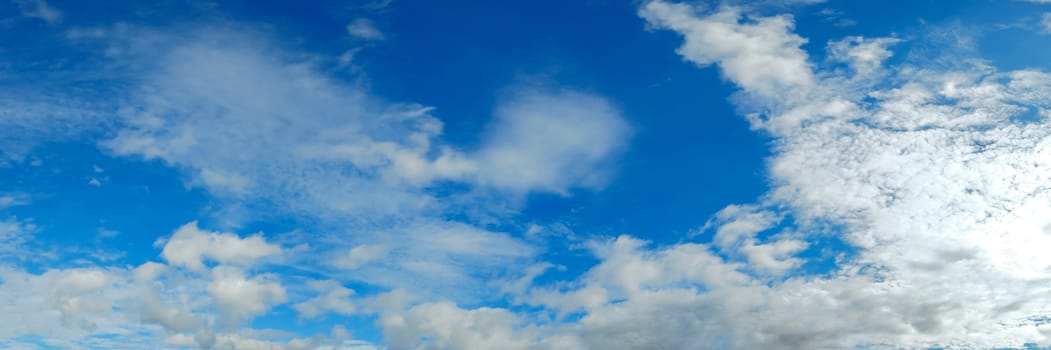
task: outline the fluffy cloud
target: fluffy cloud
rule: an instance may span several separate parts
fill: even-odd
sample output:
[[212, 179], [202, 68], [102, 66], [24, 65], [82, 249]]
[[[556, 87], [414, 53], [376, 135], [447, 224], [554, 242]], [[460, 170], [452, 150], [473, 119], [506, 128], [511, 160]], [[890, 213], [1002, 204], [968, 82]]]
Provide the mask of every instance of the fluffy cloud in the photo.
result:
[[713, 240], [715, 245], [724, 253], [743, 255], [753, 268], [763, 272], [779, 275], [801, 264], [802, 260], [791, 256], [807, 247], [807, 243], [797, 239], [786, 237], [785, 232], [778, 236], [766, 238], [767, 242], [761, 242], [756, 236], [761, 232], [770, 230], [782, 220], [775, 212], [760, 209], [754, 206], [744, 206], [730, 205], [719, 212], [702, 229], [716, 228]]
[[165, 241], [157, 241], [164, 244], [161, 256], [172, 265], [183, 266], [195, 270], [203, 270], [205, 266], [205, 259], [214, 261], [220, 264], [229, 264], [248, 265], [261, 258], [278, 255], [281, 251], [280, 247], [267, 243], [263, 237], [258, 235], [240, 239], [236, 234], [205, 231], [199, 228], [195, 221], [182, 226], [169, 238]]
[[754, 17], [742, 23], [742, 14], [738, 8], [726, 7], [707, 15], [699, 15], [701, 10], [686, 4], [652, 1], [643, 5], [639, 13], [653, 28], [673, 30], [684, 35], [685, 42], [677, 51], [683, 58], [702, 66], [717, 64], [726, 77], [744, 89], [766, 98], [777, 99], [802, 97], [794, 92], [809, 89], [815, 81], [807, 55], [800, 47], [806, 40], [792, 32], [794, 25], [790, 16]]
[[384, 328], [384, 337], [392, 348], [401, 349], [529, 349], [529, 339], [517, 329], [518, 321], [516, 316], [507, 310], [487, 308], [464, 310], [448, 302], [437, 302], [418, 305], [406, 311], [383, 316], [379, 322]]
[[[183, 264], [148, 262], [135, 268], [107, 267], [52, 269], [38, 275], [0, 264], [0, 297], [11, 302], [0, 305], [0, 313], [24, 315], [0, 322], [0, 345], [14, 348], [28, 346], [32, 349], [33, 339], [44, 339], [50, 346], [125, 349], [155, 347], [162, 340], [169, 345], [204, 349], [223, 348], [248, 349], [305, 349], [326, 348], [369, 349], [374, 347], [368, 343], [352, 340], [346, 331], [306, 338], [298, 338], [290, 333], [244, 328], [246, 323], [288, 300], [289, 296], [277, 275], [247, 272], [239, 267], [236, 260], [220, 260], [234, 264], [197, 269]], [[326, 294], [313, 300], [304, 300], [300, 304], [315, 305], [318, 311], [350, 313], [339, 300], [341, 296], [349, 296], [349, 290], [336, 288], [329, 284], [321, 283], [314, 286]], [[219, 240], [213, 240], [201, 251], [211, 251], [225, 244]]]
[[611, 103], [597, 96], [570, 91], [550, 92], [536, 89], [521, 88], [512, 92], [512, 96], [497, 108], [495, 122], [485, 144], [476, 157], [480, 167], [478, 181], [484, 185], [516, 192], [526, 192], [532, 190], [561, 193], [576, 187], [599, 188], [605, 185], [608, 173], [607, 164], [612, 156], [625, 145], [629, 134], [629, 127]]
[[[5, 302], [0, 305], [0, 313], [21, 316], [0, 318], [0, 343], [5, 347], [33, 346], [22, 341], [28, 337], [39, 337], [56, 346], [63, 347], [90, 346], [120, 349], [129, 349], [128, 343], [146, 341], [140, 334], [149, 334], [148, 330], [138, 325], [126, 323], [119, 306], [133, 294], [118, 269], [86, 268], [52, 269], [36, 274], [5, 265], [0, 267], [0, 296]], [[103, 334], [119, 334], [125, 337], [122, 341], [116, 341]]]
[[63, 276], [55, 282], [55, 291], [53, 295], [53, 307], [61, 313], [63, 321], [68, 324], [75, 323], [86, 330], [92, 330], [96, 328], [95, 324], [80, 316], [84, 314], [93, 314], [106, 313], [111, 310], [108, 300], [98, 297], [92, 297], [100, 290], [113, 283], [113, 277], [102, 271], [89, 269], [75, 269], [65, 271]]
[[287, 301], [286, 292], [279, 282], [274, 281], [268, 276], [257, 276], [253, 278], [247, 278], [243, 272], [236, 268], [221, 266], [212, 269], [212, 278], [207, 287], [207, 291], [212, 297], [226, 324], [231, 325], [236, 325], [268, 311], [270, 307]]

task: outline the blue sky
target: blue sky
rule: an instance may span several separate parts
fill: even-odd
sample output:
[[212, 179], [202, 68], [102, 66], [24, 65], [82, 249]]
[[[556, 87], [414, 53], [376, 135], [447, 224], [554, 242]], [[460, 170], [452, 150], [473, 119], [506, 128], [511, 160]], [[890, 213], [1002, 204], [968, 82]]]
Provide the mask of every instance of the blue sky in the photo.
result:
[[1045, 288], [1051, 276], [1051, 194], [1051, 73], [1051, 4], [1044, 1], [532, 1], [379, 1], [253, 2], [166, 1], [141, 3], [14, 0], [0, 8], [0, 230], [0, 347], [19, 349], [352, 349], [1039, 348], [1051, 346], [1051, 300]]

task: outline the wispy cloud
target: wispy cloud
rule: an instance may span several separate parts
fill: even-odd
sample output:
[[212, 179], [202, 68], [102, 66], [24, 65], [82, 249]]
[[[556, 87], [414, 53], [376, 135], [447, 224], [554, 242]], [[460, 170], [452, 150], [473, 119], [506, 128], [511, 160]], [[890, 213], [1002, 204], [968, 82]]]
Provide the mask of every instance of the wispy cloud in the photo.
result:
[[371, 41], [380, 40], [384, 40], [385, 36], [382, 31], [379, 30], [371, 20], [364, 18], [359, 18], [354, 20], [346, 26], [347, 33], [353, 37], [359, 39]]
[[62, 19], [62, 12], [48, 4], [45, 0], [12, 0], [17, 5], [23, 16], [39, 19], [51, 24], [59, 23]]

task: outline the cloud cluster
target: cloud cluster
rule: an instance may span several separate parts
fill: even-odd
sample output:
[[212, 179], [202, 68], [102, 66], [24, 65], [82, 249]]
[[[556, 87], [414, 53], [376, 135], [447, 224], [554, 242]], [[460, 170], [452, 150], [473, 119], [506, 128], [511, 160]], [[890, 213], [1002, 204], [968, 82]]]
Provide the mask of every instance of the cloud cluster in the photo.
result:
[[[155, 346], [160, 341], [168, 346], [186, 346], [203, 349], [373, 349], [371, 345], [350, 339], [345, 330], [309, 337], [302, 337], [282, 331], [244, 328], [250, 321], [287, 302], [290, 295], [278, 275], [254, 272], [247, 266], [283, 252], [258, 236], [242, 237], [235, 234], [200, 230], [195, 223], [188, 223], [171, 235], [160, 254], [165, 262], [147, 262], [135, 268], [83, 268], [51, 269], [39, 275], [5, 267], [0, 270], [0, 295], [10, 302], [0, 306], [0, 312], [25, 316], [21, 318], [4, 318], [6, 324], [0, 336], [8, 347], [32, 345], [18, 340], [27, 337], [41, 337], [54, 346], [65, 347], [88, 346], [123, 349]], [[318, 304], [327, 312], [349, 303], [331, 282], [315, 282], [316, 288], [336, 288], [326, 296], [330, 302]], [[211, 254], [220, 251], [237, 252], [232, 247], [254, 249], [268, 254], [225, 256]], [[302, 315], [311, 316], [310, 311], [297, 306], [320, 303], [314, 299], [296, 306]], [[203, 255], [217, 264], [208, 267], [199, 262]]]

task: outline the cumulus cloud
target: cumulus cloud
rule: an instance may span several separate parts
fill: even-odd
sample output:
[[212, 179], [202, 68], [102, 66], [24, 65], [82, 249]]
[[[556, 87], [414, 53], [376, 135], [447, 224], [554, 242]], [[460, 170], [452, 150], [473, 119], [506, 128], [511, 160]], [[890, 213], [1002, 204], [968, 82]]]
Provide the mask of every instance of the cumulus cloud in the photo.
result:
[[119, 313], [118, 301], [125, 300], [131, 294], [119, 271], [100, 268], [51, 269], [36, 274], [2, 264], [0, 268], [0, 297], [7, 302], [0, 304], [0, 311], [7, 315], [20, 315], [20, 317], [0, 317], [0, 343], [6, 347], [31, 346], [19, 340], [27, 336], [41, 337], [61, 347], [90, 346], [113, 348], [123, 348], [122, 342], [99, 335], [104, 334], [128, 334], [124, 342], [138, 342], [148, 340], [137, 333], [149, 334], [144, 327], [126, 324]]
[[212, 279], [207, 286], [207, 290], [212, 297], [225, 323], [231, 326], [240, 324], [245, 321], [268, 311], [270, 307], [285, 302], [287, 298], [285, 290], [279, 282], [271, 280], [269, 276], [257, 276], [253, 278], [247, 278], [243, 272], [233, 267], [220, 266], [212, 269]]
[[384, 328], [384, 337], [391, 347], [401, 349], [529, 349], [529, 338], [518, 329], [518, 323], [516, 315], [504, 309], [481, 308], [472, 310], [464, 310], [448, 302], [436, 302], [419, 305], [400, 313], [394, 313], [383, 316], [379, 322]]
[[60, 312], [64, 323], [73, 324], [90, 331], [94, 331], [97, 326], [92, 322], [80, 316], [83, 314], [93, 314], [108, 313], [111, 307], [108, 300], [97, 295], [98, 291], [113, 283], [113, 277], [103, 271], [91, 269], [74, 269], [65, 271], [64, 275], [56, 281], [52, 302], [54, 308]]
[[[148, 262], [136, 267], [99, 267], [52, 269], [39, 275], [0, 264], [0, 296], [11, 303], [0, 304], [0, 312], [24, 316], [0, 320], [0, 345], [15, 348], [33, 344], [22, 340], [38, 337], [55, 346], [124, 349], [154, 347], [162, 341], [168, 345], [207, 349], [219, 348], [310, 349], [329, 348], [338, 349], [340, 344], [348, 344], [346, 348], [375, 349], [370, 343], [353, 340], [345, 331], [303, 339], [289, 333], [255, 329], [244, 325], [290, 299], [278, 275], [253, 272], [239, 267], [241, 260], [219, 259], [220, 265], [200, 270], [181, 263]], [[345, 298], [350, 291], [329, 281], [312, 284], [321, 295], [314, 299], [296, 300], [302, 305], [313, 305], [318, 312], [350, 313]], [[239, 249], [236, 245], [225, 248]]]
[[259, 259], [277, 255], [281, 253], [281, 247], [267, 243], [263, 237], [258, 235], [240, 239], [236, 234], [205, 231], [200, 229], [195, 221], [182, 226], [169, 238], [165, 241], [161, 255], [170, 265], [181, 266], [196, 270], [203, 270], [205, 266], [205, 260], [210, 260], [220, 264], [229, 264], [248, 265]]

